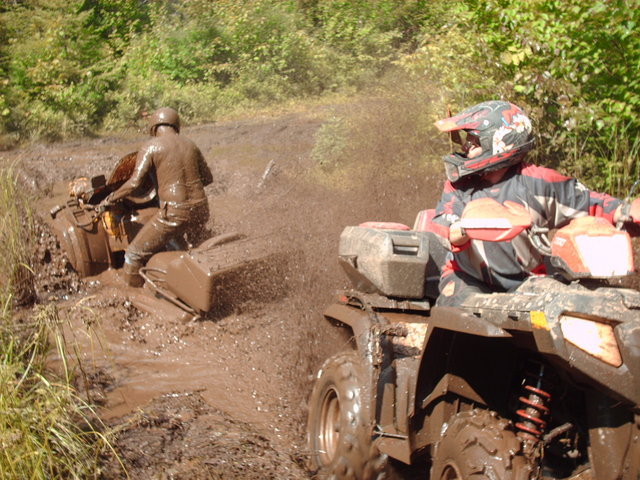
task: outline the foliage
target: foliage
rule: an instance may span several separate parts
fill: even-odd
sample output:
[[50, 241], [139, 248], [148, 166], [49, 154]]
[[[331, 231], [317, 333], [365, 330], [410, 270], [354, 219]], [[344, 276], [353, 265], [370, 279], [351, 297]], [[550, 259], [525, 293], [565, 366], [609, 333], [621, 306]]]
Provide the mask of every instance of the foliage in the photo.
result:
[[54, 307], [50, 306], [37, 311], [27, 323], [19, 325], [8, 324], [5, 317], [0, 327], [0, 341], [3, 348], [0, 360], [0, 411], [4, 412], [0, 419], [0, 479], [32, 478], [37, 479], [83, 479], [97, 476], [100, 453], [107, 439], [92, 427], [96, 422], [94, 412], [76, 394], [68, 378], [53, 379], [51, 374], [45, 374], [45, 359], [48, 352], [49, 336], [55, 337], [59, 350], [59, 355], [66, 355], [60, 334], [60, 321]]
[[311, 156], [315, 166], [314, 171], [315, 179], [332, 187], [353, 190], [364, 184], [373, 185], [395, 182], [402, 186], [398, 189], [409, 196], [415, 185], [431, 174], [441, 175], [441, 164], [439, 156], [434, 150], [434, 145], [441, 146], [438, 141], [431, 141], [434, 98], [426, 92], [431, 84], [427, 81], [413, 79], [395, 70], [392, 75], [384, 78], [378, 88], [369, 91], [351, 105], [347, 111], [338, 108], [321, 127], [316, 134], [316, 140]]
[[0, 280], [0, 393], [0, 479], [71, 479], [96, 478], [99, 468], [99, 456], [108, 443], [104, 435], [93, 427], [98, 423], [92, 409], [77, 396], [71, 382], [71, 373], [63, 361], [62, 379], [46, 371], [46, 362], [50, 347], [50, 338], [56, 342], [59, 358], [66, 358], [65, 345], [59, 315], [53, 306], [40, 307], [18, 318], [14, 312], [15, 297], [21, 297], [29, 278], [23, 274], [28, 271], [28, 262], [33, 235], [31, 210], [28, 205], [29, 199], [19, 184], [13, 169], [3, 164], [0, 169], [0, 182], [2, 194], [0, 198], [0, 227], [1, 269], [3, 275]]
[[638, 72], [640, 68], [640, 37], [637, 26], [640, 16], [639, 0], [604, 0], [586, 3], [575, 0], [537, 0], [530, 2], [511, 2], [504, 0], [467, 0], [458, 3], [432, 2], [426, 5], [415, 50], [401, 57], [397, 63], [418, 78], [426, 76], [435, 81], [441, 96], [436, 108], [442, 112], [448, 103], [455, 111], [482, 100], [494, 98], [509, 99], [525, 107], [536, 123], [538, 135], [537, 161], [583, 178], [594, 188], [623, 195], [639, 173], [637, 158], [640, 147], [638, 109], [640, 94]]
[[99, 120], [109, 106], [106, 101], [105, 91], [112, 86], [114, 81], [106, 65], [100, 61], [105, 57], [105, 47], [95, 35], [87, 34], [84, 26], [87, 16], [61, 0], [52, 0], [47, 2], [20, 4], [3, 14], [3, 23], [6, 29], [7, 43], [3, 52], [3, 66], [7, 74], [8, 89], [5, 95], [6, 111], [3, 117], [3, 127], [9, 131], [18, 131], [29, 137], [55, 139], [61, 137], [63, 133], [87, 133]]
[[78, 8], [78, 12], [88, 12], [84, 22], [85, 27], [99, 38], [107, 42], [113, 55], [121, 55], [133, 36], [144, 32], [144, 25], [150, 21], [145, 3], [138, 0], [84, 0]]
[[458, 3], [442, 0], [216, 0], [161, 0], [153, 3], [136, 0], [35, 0], [5, 3], [0, 10], [0, 144], [9, 145], [20, 139], [54, 139], [135, 125], [147, 111], [165, 103], [177, 107], [187, 121], [207, 121], [232, 110], [265, 105], [332, 92], [355, 93], [380, 81], [395, 65], [419, 80], [427, 80], [435, 101], [433, 118], [451, 104], [453, 111], [488, 98], [507, 98], [524, 106], [536, 122], [539, 133], [538, 160], [577, 175], [588, 175], [593, 186], [621, 192], [638, 173], [637, 161], [640, 94], [640, 37], [638, 30], [640, 0], [537, 0], [513, 3], [506, 0], [464, 0]]
[[31, 301], [33, 296], [32, 279], [32, 273], [29, 266], [35, 232], [33, 220], [33, 214], [30, 207], [32, 201], [28, 192], [18, 184], [16, 171], [12, 166], [0, 165], [0, 245], [2, 253], [0, 257], [0, 299], [5, 310], [11, 309], [14, 303], [25, 303]]
[[[156, 2], [88, 0], [65, 2], [61, 0], [41, 0], [32, 2], [15, 2], [0, 11], [0, 19], [7, 42], [2, 48], [0, 66], [7, 76], [6, 89], [0, 91], [1, 131], [7, 144], [11, 137], [56, 139], [95, 131], [103, 127], [118, 128], [139, 120], [142, 112], [166, 103], [179, 107], [189, 120], [211, 119], [216, 111], [235, 109], [238, 105], [263, 104], [340, 89], [359, 87], [376, 76], [396, 53], [395, 42], [400, 36], [400, 0], [306, 3], [292, 0], [273, 2], [265, 0], [221, 1], [192, 0], [188, 2], [162, 1]], [[184, 94], [185, 88], [193, 100]]]
[[431, 83], [430, 91], [436, 92], [438, 96], [434, 121], [444, 115], [448, 106], [456, 110], [491, 97], [499, 96], [503, 93], [494, 74], [493, 54], [482, 37], [469, 34], [474, 29], [472, 14], [464, 3], [446, 4], [442, 2], [432, 2], [425, 6], [426, 16], [420, 31], [416, 36], [416, 48], [399, 59], [396, 64], [419, 79], [428, 79]]

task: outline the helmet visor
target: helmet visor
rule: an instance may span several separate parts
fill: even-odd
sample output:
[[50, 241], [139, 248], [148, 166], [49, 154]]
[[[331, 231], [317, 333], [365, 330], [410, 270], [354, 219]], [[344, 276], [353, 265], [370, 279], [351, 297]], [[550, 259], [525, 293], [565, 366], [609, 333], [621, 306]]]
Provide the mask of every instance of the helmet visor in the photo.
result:
[[452, 148], [452, 153], [459, 153], [466, 156], [473, 147], [481, 147], [480, 137], [475, 133], [465, 130], [459, 130], [450, 132], [451, 136]]

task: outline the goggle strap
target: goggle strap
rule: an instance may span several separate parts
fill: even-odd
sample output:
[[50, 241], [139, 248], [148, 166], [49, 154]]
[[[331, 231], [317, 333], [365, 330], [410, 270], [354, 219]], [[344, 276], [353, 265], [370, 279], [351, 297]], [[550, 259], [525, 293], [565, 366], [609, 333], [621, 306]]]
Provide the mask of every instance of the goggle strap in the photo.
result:
[[[460, 134], [458, 130], [453, 130], [449, 132], [450, 136], [450, 147], [453, 151], [454, 145], [454, 143], [462, 146], [462, 142]], [[452, 114], [450, 104], [448, 104], [447, 109], [447, 118], [453, 117], [452, 116]]]

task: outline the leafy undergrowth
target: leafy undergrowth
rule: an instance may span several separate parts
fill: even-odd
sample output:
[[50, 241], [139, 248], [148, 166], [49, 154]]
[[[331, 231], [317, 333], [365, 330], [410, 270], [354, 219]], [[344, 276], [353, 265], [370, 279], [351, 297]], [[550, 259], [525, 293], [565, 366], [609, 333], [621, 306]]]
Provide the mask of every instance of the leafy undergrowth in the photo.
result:
[[77, 395], [67, 369], [60, 377], [46, 370], [45, 361], [49, 350], [49, 339], [54, 337], [60, 358], [64, 358], [65, 352], [64, 342], [60, 332], [60, 321], [55, 307], [44, 307], [32, 313], [27, 320], [17, 321], [4, 318], [0, 335], [3, 353], [0, 368], [0, 443], [0, 478], [5, 479], [75, 479], [98, 478], [100, 454], [109, 446], [106, 435], [97, 428], [100, 424], [92, 408]]

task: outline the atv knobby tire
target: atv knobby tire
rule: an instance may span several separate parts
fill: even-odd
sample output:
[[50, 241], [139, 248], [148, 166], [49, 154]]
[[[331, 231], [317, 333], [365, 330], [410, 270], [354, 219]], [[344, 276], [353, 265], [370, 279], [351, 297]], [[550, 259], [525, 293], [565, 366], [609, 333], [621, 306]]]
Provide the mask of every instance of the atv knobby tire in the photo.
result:
[[534, 470], [522, 452], [522, 445], [516, 434], [509, 429], [509, 422], [490, 411], [477, 409], [459, 413], [450, 420], [448, 427], [436, 446], [431, 472], [430, 480], [527, 480], [533, 477], [532, 473]]
[[344, 352], [329, 358], [323, 365], [318, 374], [310, 399], [307, 429], [307, 441], [310, 451], [309, 467], [315, 474], [315, 478], [343, 480], [360, 480], [379, 479], [384, 477], [387, 456], [380, 454], [372, 444], [370, 422], [365, 393], [367, 387], [361, 362], [356, 352]]

